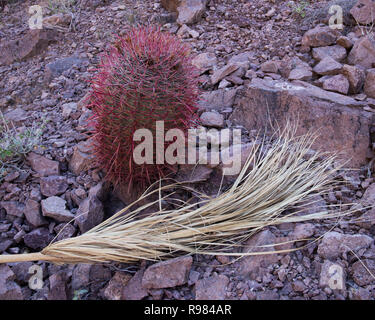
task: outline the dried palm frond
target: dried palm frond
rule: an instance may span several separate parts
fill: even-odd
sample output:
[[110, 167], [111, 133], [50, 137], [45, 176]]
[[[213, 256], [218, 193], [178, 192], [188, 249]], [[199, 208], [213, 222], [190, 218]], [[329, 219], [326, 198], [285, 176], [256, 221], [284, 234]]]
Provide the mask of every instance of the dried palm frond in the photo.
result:
[[[161, 260], [181, 254], [215, 254], [244, 255], [244, 253], [228, 252], [228, 249], [237, 248], [245, 240], [264, 227], [284, 223], [336, 217], [346, 213], [339, 210], [323, 209], [311, 214], [301, 214], [313, 196], [325, 194], [335, 186], [335, 174], [339, 168], [335, 168], [336, 156], [319, 152], [312, 154], [310, 150], [316, 136], [312, 134], [297, 136], [295, 130], [287, 129], [266, 148], [265, 143], [255, 144], [243, 168], [234, 183], [229, 189], [215, 197], [191, 204], [187, 203], [174, 210], [163, 208], [162, 201], [168, 197], [161, 193], [170, 188], [182, 187], [188, 189], [184, 185], [160, 186], [155, 190], [146, 192], [136, 202], [140, 203], [151, 194], [156, 193], [160, 195], [158, 200], [142, 205], [128, 213], [134, 203], [128, 206], [97, 226], [78, 237], [65, 239], [49, 245], [39, 253], [0, 256], [0, 262], [9, 262], [41, 260], [57, 263], [78, 263], [115, 262], [132, 263], [141, 260]], [[157, 204], [159, 209], [143, 218], [139, 219], [139, 213]], [[250, 255], [266, 253], [264, 252], [251, 252]]]

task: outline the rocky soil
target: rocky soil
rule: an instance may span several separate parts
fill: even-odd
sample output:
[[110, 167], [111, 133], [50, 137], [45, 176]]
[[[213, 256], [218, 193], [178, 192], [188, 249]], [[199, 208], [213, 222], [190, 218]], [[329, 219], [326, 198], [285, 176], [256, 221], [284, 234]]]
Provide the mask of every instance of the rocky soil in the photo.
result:
[[[312, 1], [300, 14], [298, 2], [253, 0], [160, 0], [89, 0], [65, 1], [64, 8], [51, 6], [52, 0], [37, 1], [0, 1], [0, 81], [0, 108], [5, 118], [19, 130], [44, 122], [42, 142], [14, 167], [8, 168], [0, 184], [0, 255], [39, 251], [57, 236], [58, 240], [84, 233], [126, 205], [103, 180], [103, 173], [96, 169], [90, 150], [90, 137], [86, 124], [91, 114], [84, 99], [90, 88], [89, 79], [94, 73], [101, 53], [117, 35], [122, 35], [133, 24], [159, 23], [163, 30], [177, 35], [191, 46], [195, 64], [201, 71], [200, 83], [203, 91], [199, 113], [205, 127], [243, 129], [246, 144], [260, 130], [265, 130], [269, 117], [283, 126], [287, 118], [300, 118], [299, 134], [311, 129], [319, 130], [321, 135], [313, 147], [326, 151], [339, 151], [352, 170], [342, 171], [340, 178], [345, 182], [326, 195], [317, 197], [309, 212], [337, 203], [356, 210], [351, 216], [340, 220], [287, 224], [267, 228], [249, 239], [242, 250], [249, 251], [255, 246], [269, 245], [268, 251], [301, 248], [291, 252], [246, 257], [239, 260], [225, 256], [185, 256], [158, 263], [143, 262], [138, 265], [110, 264], [84, 264], [59, 266], [43, 262], [35, 263], [42, 268], [42, 289], [32, 289], [29, 285], [31, 263], [0, 265], [0, 299], [50, 300], [59, 299], [219, 299], [240, 300], [303, 299], [358, 300], [375, 299], [375, 209], [368, 209], [375, 201], [374, 157], [375, 69], [375, 43], [371, 29], [372, 18], [369, 14], [375, 7], [371, 0], [349, 1]], [[213, 195], [222, 168], [200, 165], [197, 170], [181, 166], [177, 175], [189, 173], [195, 187]], [[328, 27], [328, 9], [331, 4], [343, 5], [344, 13], [344, 30], [334, 30]], [[43, 30], [29, 30], [28, 8], [35, 4], [43, 6]], [[77, 215], [81, 216], [72, 224], [66, 224]]]

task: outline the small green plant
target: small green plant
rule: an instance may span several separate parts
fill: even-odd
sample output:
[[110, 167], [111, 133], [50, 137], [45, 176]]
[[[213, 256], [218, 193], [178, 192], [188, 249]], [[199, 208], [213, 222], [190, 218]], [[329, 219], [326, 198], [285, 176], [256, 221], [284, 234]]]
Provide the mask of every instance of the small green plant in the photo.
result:
[[26, 154], [35, 149], [40, 143], [44, 128], [47, 121], [43, 119], [42, 123], [34, 123], [29, 127], [22, 130], [17, 130], [14, 125], [8, 123], [0, 111], [0, 181], [7, 173], [8, 169], [13, 168], [17, 168], [17, 164], [26, 156]]
[[48, 0], [48, 8], [51, 12], [52, 14], [63, 13], [68, 13], [74, 11], [74, 5], [76, 4], [76, 0]]
[[72, 299], [73, 300], [81, 300], [84, 295], [88, 293], [88, 290], [86, 289], [79, 289], [81, 290], [76, 290], [74, 291], [74, 295]]
[[293, 12], [299, 15], [303, 18], [306, 16], [306, 8], [311, 4], [307, 1], [303, 0], [301, 1], [296, 1], [298, 2], [291, 1], [287, 4], [293, 9]]

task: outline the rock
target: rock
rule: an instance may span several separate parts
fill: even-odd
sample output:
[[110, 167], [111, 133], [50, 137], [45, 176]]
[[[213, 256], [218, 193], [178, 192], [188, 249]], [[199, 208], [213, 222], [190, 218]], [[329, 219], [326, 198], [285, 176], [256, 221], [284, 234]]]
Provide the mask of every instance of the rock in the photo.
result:
[[315, 232], [315, 228], [314, 224], [310, 223], [300, 223], [302, 224], [297, 224], [294, 229], [294, 230], [291, 235], [291, 238], [295, 240], [308, 239], [313, 236]]
[[23, 296], [21, 288], [18, 284], [13, 281], [14, 279], [15, 281], [15, 275], [9, 267], [5, 264], [0, 264], [0, 300], [23, 300]]
[[213, 85], [214, 85], [220, 81], [224, 78], [229, 75], [235, 71], [239, 68], [239, 65], [235, 64], [227, 64], [227, 65], [215, 71], [214, 72], [211, 77], [212, 86]]
[[341, 74], [330, 77], [323, 82], [323, 89], [336, 92], [341, 93], [346, 95], [348, 93], [349, 89], [349, 82], [346, 77]]
[[90, 188], [89, 193], [89, 197], [95, 197], [99, 199], [100, 201], [104, 201], [107, 197], [109, 190], [109, 184], [101, 182], [96, 185]]
[[248, 70], [250, 66], [250, 62], [253, 57], [254, 59], [254, 52], [248, 51], [232, 56], [228, 61], [228, 64], [236, 64], [241, 68]]
[[348, 56], [348, 63], [352, 65], [359, 65], [366, 69], [371, 68], [375, 62], [375, 41], [368, 36], [365, 36], [360, 39], [356, 41], [353, 47]]
[[334, 75], [338, 73], [339, 73], [342, 68], [342, 64], [341, 64], [332, 58], [328, 56], [324, 58], [313, 68], [314, 72], [321, 75]]
[[349, 299], [352, 300], [371, 300], [371, 293], [369, 290], [362, 288], [353, 288], [353, 287], [349, 289]]
[[298, 281], [293, 281], [292, 284], [292, 289], [296, 292], [302, 292], [306, 289], [306, 285], [300, 280], [296, 280]]
[[341, 73], [348, 79], [349, 83], [349, 93], [354, 94], [359, 93], [362, 89], [365, 79], [365, 72], [362, 68], [357, 66], [353, 66], [345, 64], [342, 68]]
[[180, 5], [182, 0], [161, 0], [161, 3], [164, 8], [169, 11], [173, 12], [177, 12], [177, 9], [179, 5]]
[[60, 272], [53, 274], [49, 277], [50, 287], [47, 298], [49, 300], [67, 300], [68, 298], [67, 277], [66, 273], [64, 271], [60, 271]]
[[363, 228], [368, 229], [375, 225], [375, 208], [374, 208], [370, 210], [361, 215], [361, 216], [357, 222], [356, 220], [356, 224]]
[[332, 46], [321, 47], [313, 48], [312, 50], [312, 54], [314, 58], [314, 59], [319, 61], [323, 59], [328, 56], [339, 62], [341, 62], [345, 59], [347, 55], [346, 50], [345, 48], [339, 45], [334, 45]]
[[39, 202], [36, 201], [31, 199], [27, 199], [25, 203], [25, 211], [24, 211], [26, 219], [32, 226], [37, 227], [47, 224], [47, 221], [43, 217], [40, 210], [40, 206]]
[[368, 96], [372, 98], [375, 98], [375, 68], [371, 69], [368, 69], [364, 85], [364, 91], [367, 95]]
[[57, 234], [56, 239], [56, 241], [59, 241], [64, 239], [71, 238], [76, 232], [76, 228], [71, 224], [62, 223], [57, 226], [54, 229]]
[[67, 180], [66, 177], [62, 176], [49, 176], [47, 177], [42, 177], [40, 180], [40, 184], [41, 192], [44, 196], [49, 197], [62, 194], [67, 190], [68, 186]]
[[63, 72], [68, 70], [72, 68], [74, 66], [80, 66], [85, 60], [79, 58], [74, 56], [70, 56], [72, 57], [61, 58], [47, 64], [45, 68], [45, 75], [44, 81], [49, 82], [54, 78], [63, 74]]
[[90, 283], [90, 272], [93, 265], [91, 264], [85, 264], [81, 263], [76, 265], [73, 271], [71, 285], [73, 290], [77, 290], [88, 287]]
[[59, 163], [59, 162], [48, 159], [35, 153], [32, 152], [28, 154], [27, 160], [29, 161], [32, 168], [35, 171], [41, 176], [58, 175], [60, 174]]
[[325, 260], [321, 268], [319, 285], [323, 288], [327, 287], [331, 289], [332, 290], [340, 290], [345, 291], [346, 289], [346, 276], [344, 268], [340, 265], [332, 262], [328, 260]]
[[[267, 268], [268, 266], [278, 262], [278, 258], [277, 254], [269, 253], [258, 255], [252, 255], [244, 256], [239, 262], [238, 271], [240, 275], [244, 276], [248, 276], [252, 279], [255, 279], [260, 273], [262, 268]], [[245, 244], [243, 252], [245, 253], [258, 252], [270, 252], [275, 251], [273, 244], [276, 244], [276, 238], [271, 231], [265, 230], [251, 237]], [[268, 247], [261, 247], [266, 245], [270, 245]]]
[[1, 207], [3, 207], [7, 213], [9, 215], [22, 218], [24, 215], [25, 209], [25, 205], [17, 201], [3, 201], [0, 203], [1, 205]]
[[28, 113], [21, 108], [17, 108], [5, 113], [4, 116], [5, 120], [14, 124], [15, 125], [19, 125], [27, 119], [28, 119]]
[[358, 24], [367, 25], [375, 22], [375, 3], [371, 0], [358, 0], [356, 4], [351, 8], [350, 13], [356, 21]]
[[148, 292], [147, 289], [143, 288], [142, 285], [142, 281], [144, 270], [141, 269], [131, 278], [123, 289], [122, 291], [121, 300], [140, 300], [148, 296]]
[[331, 45], [335, 43], [340, 34], [337, 30], [331, 29], [331, 28], [327, 26], [323, 27], [318, 26], [310, 30], [305, 33], [302, 39], [302, 46], [305, 47], [320, 47], [327, 46]]
[[290, 80], [311, 80], [313, 74], [311, 68], [303, 67], [298, 67], [290, 71], [288, 78]]
[[231, 108], [233, 105], [235, 100], [236, 92], [237, 94], [237, 89], [233, 89], [227, 90], [223, 89], [219, 89], [219, 90], [210, 91], [208, 92], [204, 92], [202, 95], [199, 103], [201, 108], [203, 108], [207, 110], [211, 110], [213, 109], [219, 111], [227, 108]]
[[201, 123], [203, 126], [211, 127], [222, 128], [224, 127], [224, 117], [222, 114], [215, 112], [204, 112], [201, 116], [200, 115]]
[[347, 252], [351, 250], [355, 252], [361, 249], [365, 249], [369, 247], [372, 243], [373, 239], [368, 236], [359, 234], [355, 235], [347, 235], [333, 231], [327, 233], [323, 236], [322, 240], [318, 247], [318, 254], [322, 257], [326, 259], [334, 259]]
[[197, 67], [200, 71], [200, 74], [202, 74], [209, 70], [211, 70], [216, 64], [217, 66], [217, 59], [215, 54], [213, 53], [202, 53], [198, 55], [192, 60], [192, 64]]
[[109, 300], [120, 300], [122, 295], [122, 292], [124, 288], [127, 284], [131, 278], [131, 276], [130, 275], [123, 272], [116, 272], [115, 274], [109, 282], [105, 289], [103, 294], [106, 299]]
[[195, 285], [195, 300], [224, 300], [226, 297], [226, 288], [230, 280], [224, 275], [220, 274], [221, 275], [214, 276], [204, 279], [198, 280]]
[[68, 222], [72, 220], [75, 216], [68, 210], [66, 210], [66, 202], [65, 200], [61, 198], [56, 196], [53, 196], [41, 201], [42, 211], [43, 215], [55, 219], [56, 221], [63, 222]]
[[371, 183], [367, 188], [360, 201], [363, 206], [373, 206], [375, 202], [375, 183]]
[[53, 240], [53, 236], [52, 236], [47, 228], [37, 228], [39, 229], [35, 229], [29, 233], [24, 236], [24, 242], [28, 247], [33, 249], [36, 250], [41, 250], [48, 246], [51, 241]]
[[29, 30], [22, 38], [10, 41], [4, 41], [2, 45], [0, 45], [0, 65], [7, 65], [11, 64], [16, 61], [20, 61], [34, 56], [39, 54], [47, 48], [50, 43], [56, 41], [57, 36], [54, 30], [43, 29], [39, 30], [35, 29], [33, 30]]
[[235, 125], [242, 125], [248, 130], [266, 130], [267, 124], [270, 120], [274, 122], [276, 126], [284, 127], [288, 120], [299, 118], [299, 123], [296, 134], [305, 134], [311, 130], [319, 130], [320, 138], [315, 141], [312, 148], [330, 152], [334, 151], [343, 152], [340, 157], [345, 160], [351, 159], [347, 166], [358, 168], [367, 163], [368, 147], [371, 141], [369, 134], [372, 116], [359, 109], [364, 104], [350, 97], [323, 90], [317, 87], [301, 81], [290, 82], [273, 80], [268, 80], [256, 78], [252, 80], [251, 84], [238, 92], [233, 108], [233, 112], [229, 119]]
[[65, 119], [69, 118], [71, 114], [76, 112], [78, 108], [77, 107], [77, 103], [73, 102], [69, 103], [66, 103], [62, 105], [62, 115]]
[[57, 26], [61, 26], [66, 27], [70, 25], [72, 19], [72, 15], [68, 14], [61, 13], [57, 13], [47, 17], [43, 18], [43, 25]]
[[95, 159], [92, 153], [91, 140], [89, 139], [90, 140], [80, 142], [79, 144], [74, 147], [74, 150], [73, 155], [69, 163], [69, 168], [74, 174], [79, 175], [80, 173], [88, 170], [94, 168], [95, 164]]
[[355, 262], [352, 266], [352, 275], [353, 279], [357, 285], [362, 286], [366, 286], [370, 284], [374, 284], [375, 282], [375, 277], [374, 279], [375, 271], [375, 260], [369, 259], [365, 259], [360, 261]]
[[97, 197], [90, 196], [82, 201], [77, 211], [77, 216], [76, 221], [82, 233], [86, 232], [102, 222], [104, 217], [104, 213], [103, 206], [101, 202]]
[[193, 260], [191, 256], [184, 256], [161, 262], [154, 264], [147, 268], [143, 275], [142, 282], [142, 287], [149, 289], [157, 289], [173, 287], [185, 284], [188, 280], [189, 274], [192, 264]]
[[269, 73], [275, 73], [275, 74], [279, 72], [280, 64], [282, 62], [278, 61], [267, 61], [262, 64], [261, 65], [261, 71]]
[[346, 49], [351, 49], [353, 45], [353, 41], [349, 38], [345, 36], [341, 36], [337, 39], [336, 43], [341, 46], [345, 48]]
[[179, 25], [187, 24], [187, 25], [196, 23], [200, 21], [205, 11], [206, 5], [207, 0], [181, 0], [177, 8], [178, 15], [177, 22]]

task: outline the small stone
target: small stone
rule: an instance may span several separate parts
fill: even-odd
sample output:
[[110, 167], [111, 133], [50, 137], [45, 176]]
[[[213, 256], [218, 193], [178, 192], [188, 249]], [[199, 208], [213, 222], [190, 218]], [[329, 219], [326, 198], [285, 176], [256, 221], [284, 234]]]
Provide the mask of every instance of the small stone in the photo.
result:
[[226, 288], [230, 280], [224, 275], [218, 275], [216, 276], [212, 276], [208, 278], [199, 280], [196, 282], [195, 289], [195, 300], [224, 300], [226, 297]]
[[375, 260], [369, 259], [365, 259], [360, 261], [355, 262], [352, 266], [353, 274], [353, 278], [356, 284], [360, 286], [366, 286], [370, 284], [374, 284], [375, 282], [375, 277], [374, 279], [375, 271]]
[[77, 212], [77, 216], [76, 221], [82, 233], [86, 232], [102, 222], [104, 217], [104, 212], [103, 205], [99, 199], [93, 196], [89, 196], [89, 197], [83, 200], [79, 206]]
[[50, 300], [67, 300], [68, 298], [67, 277], [65, 273], [66, 272], [61, 271], [60, 272], [53, 274], [49, 277], [50, 289], [48, 293], [47, 299]]
[[41, 201], [43, 215], [49, 217], [53, 218], [58, 221], [61, 222], [68, 222], [74, 218], [75, 216], [68, 210], [66, 210], [66, 202], [65, 200], [61, 198], [56, 196], [53, 196]]
[[224, 117], [222, 114], [215, 112], [203, 112], [200, 118], [202, 125], [205, 126], [210, 127], [223, 128], [224, 126]]
[[261, 71], [269, 73], [278, 73], [279, 71], [280, 65], [280, 61], [267, 61], [262, 64], [261, 65]]
[[346, 78], [346, 77], [340, 74], [341, 75], [336, 75], [331, 77], [327, 79], [323, 82], [323, 89], [336, 92], [343, 94], [347, 94], [349, 90], [349, 82]]
[[73, 271], [71, 285], [73, 290], [76, 290], [84, 288], [89, 286], [90, 280], [90, 271], [92, 267], [92, 264], [85, 264], [81, 263], [76, 265]]
[[227, 76], [229, 75], [235, 71], [239, 68], [239, 64], [235, 64], [231, 63], [233, 64], [228, 64], [225, 66], [215, 71], [214, 72], [211, 77], [212, 86], [219, 82]]
[[305, 67], [298, 67], [290, 71], [288, 79], [291, 80], [300, 80], [302, 81], [311, 80], [313, 74], [311, 70], [311, 68]]
[[306, 286], [302, 281], [298, 280], [297, 281], [293, 281], [292, 283], [292, 287], [295, 292], [303, 292], [306, 288]]
[[148, 296], [148, 292], [147, 289], [143, 288], [142, 284], [142, 280], [144, 271], [141, 269], [131, 278], [123, 289], [121, 299], [124, 300], [140, 300]]
[[356, 252], [361, 249], [366, 249], [372, 244], [373, 240], [371, 237], [364, 235], [359, 234], [353, 235], [347, 235], [340, 233], [332, 231], [325, 234], [321, 242], [318, 247], [318, 254], [322, 257], [326, 259], [334, 259], [338, 257], [342, 254], [352, 250]]
[[352, 300], [371, 300], [371, 292], [368, 290], [367, 289], [358, 287], [359, 288], [353, 288], [353, 287], [349, 289], [349, 299]]
[[22, 218], [24, 215], [25, 209], [25, 205], [17, 201], [3, 201], [0, 203], [3, 208], [4, 208], [8, 215], [9, 215]]
[[25, 203], [25, 215], [26, 219], [32, 226], [37, 227], [47, 224], [47, 223], [46, 219], [44, 219], [41, 213], [40, 206], [39, 202], [36, 201], [31, 199], [27, 199]]
[[60, 174], [59, 163], [59, 162], [48, 159], [35, 153], [32, 152], [28, 154], [27, 160], [29, 161], [32, 168], [35, 171], [41, 176], [58, 175]]
[[349, 49], [352, 48], [353, 44], [353, 41], [349, 38], [345, 36], [341, 36], [337, 39], [336, 43], [341, 46], [345, 48], [345, 49]]
[[291, 238], [296, 239], [294, 240], [308, 239], [314, 235], [315, 231], [315, 227], [313, 224], [309, 223], [304, 223], [300, 224], [297, 224], [294, 229], [294, 230], [291, 235]]
[[339, 45], [332, 45], [334, 46], [329, 46], [323, 47], [313, 48], [312, 52], [313, 58], [319, 61], [323, 59], [328, 56], [339, 62], [343, 61], [346, 57], [347, 56], [346, 49], [343, 47]]
[[342, 74], [348, 79], [349, 83], [349, 92], [353, 94], [358, 93], [360, 92], [363, 86], [365, 79], [365, 72], [361, 67], [357, 66], [353, 66], [345, 64], [342, 69]]
[[328, 56], [328, 57], [323, 58], [313, 69], [314, 72], [321, 75], [333, 75], [338, 73], [342, 68], [342, 64], [336, 61], [332, 58]]
[[327, 26], [323, 27], [318, 26], [310, 30], [305, 33], [302, 39], [302, 46], [307, 47], [318, 47], [327, 46], [331, 45], [335, 43], [340, 34], [337, 30], [331, 29], [331, 28]]
[[131, 275], [127, 274], [123, 272], [116, 272], [115, 274], [109, 282], [104, 291], [104, 297], [108, 300], [120, 300], [122, 295], [122, 292], [124, 288], [127, 284], [131, 278]]
[[72, 103], [67, 103], [62, 105], [62, 115], [65, 119], [69, 118], [71, 114], [77, 111], [77, 103], [71, 102]]
[[367, 95], [368, 96], [372, 98], [375, 98], [375, 68], [371, 69], [368, 69], [364, 85], [364, 91]]
[[24, 242], [28, 247], [33, 249], [36, 250], [41, 250], [45, 248], [51, 242], [53, 238], [48, 229], [46, 228], [37, 228], [39, 229], [35, 229], [29, 233], [24, 236]]
[[67, 190], [68, 186], [67, 180], [66, 177], [60, 176], [50, 176], [46, 177], [42, 177], [40, 181], [41, 192], [44, 196], [49, 197], [62, 194]]
[[191, 256], [185, 256], [161, 262], [154, 264], [147, 268], [143, 275], [142, 282], [142, 287], [150, 289], [157, 289], [173, 287], [181, 285], [187, 283], [189, 274], [193, 260]]
[[375, 3], [371, 0], [358, 0], [356, 4], [350, 9], [350, 13], [358, 24], [367, 25], [368, 25], [375, 22]]
[[217, 59], [215, 54], [213, 53], [202, 53], [198, 55], [192, 60], [192, 64], [197, 67], [200, 71], [200, 74], [202, 74], [209, 70], [211, 70], [216, 64], [217, 66]]
[[21, 288], [17, 283], [12, 280], [15, 280], [15, 275], [11, 269], [5, 264], [0, 264], [0, 300], [23, 300], [23, 296]]
[[28, 119], [28, 115], [27, 112], [20, 108], [16, 108], [16, 109], [10, 111], [4, 114], [4, 117], [6, 121], [11, 122], [16, 125], [21, 123]]
[[206, 5], [207, 0], [181, 0], [178, 5], [177, 10], [178, 14], [177, 23], [181, 25], [183, 24], [187, 24], [187, 25], [196, 23], [200, 21], [205, 11]]
[[86, 171], [93, 168], [95, 165], [94, 157], [92, 153], [91, 144], [91, 140], [86, 140], [88, 141], [83, 141], [78, 144], [78, 145], [74, 147], [74, 150], [73, 155], [69, 163], [69, 167], [72, 172], [77, 175], [78, 175], [82, 172]]
[[359, 65], [365, 69], [372, 68], [375, 61], [375, 41], [368, 36], [365, 36], [355, 42], [355, 43], [349, 54], [348, 59], [348, 63], [352, 65]]

